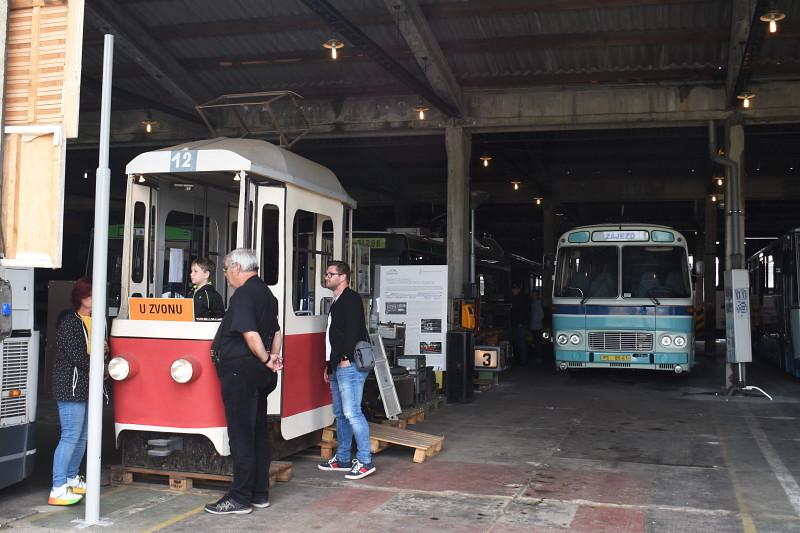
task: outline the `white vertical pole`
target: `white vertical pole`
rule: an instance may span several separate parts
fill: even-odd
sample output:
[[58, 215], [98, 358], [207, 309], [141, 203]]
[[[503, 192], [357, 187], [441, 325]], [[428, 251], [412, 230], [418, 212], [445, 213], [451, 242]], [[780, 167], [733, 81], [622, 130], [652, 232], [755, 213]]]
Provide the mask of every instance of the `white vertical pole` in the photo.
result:
[[104, 359], [107, 300], [106, 302], [109, 201], [110, 185], [109, 152], [111, 93], [114, 36], [106, 34], [104, 40], [104, 51], [101, 108], [101, 120], [98, 168], [96, 172], [94, 238], [92, 284], [92, 318], [90, 376], [88, 406], [88, 418], [87, 485], [85, 521], [89, 525], [99, 523], [100, 513], [100, 487], [102, 440]]

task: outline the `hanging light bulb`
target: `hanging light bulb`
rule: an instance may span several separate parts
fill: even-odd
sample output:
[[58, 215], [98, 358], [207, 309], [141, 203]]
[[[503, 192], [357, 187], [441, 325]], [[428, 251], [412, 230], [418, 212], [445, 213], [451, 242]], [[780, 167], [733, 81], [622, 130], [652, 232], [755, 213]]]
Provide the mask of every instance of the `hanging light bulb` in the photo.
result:
[[414, 109], [417, 113], [418, 119], [420, 120], [424, 120], [425, 118], [425, 112], [429, 110], [429, 108], [425, 106], [422, 99], [420, 98], [418, 102], [418, 104]]
[[711, 201], [714, 203], [716, 203], [718, 198], [717, 199], [717, 195], [712, 195], [711, 197]]
[[344, 47], [344, 43], [334, 38], [327, 41], [323, 45], [323, 47], [331, 50], [331, 58], [335, 61], [338, 57], [337, 50]]
[[534, 201], [537, 206], [542, 204], [544, 198], [536, 196], [538, 197], [534, 197]]
[[139, 175], [138, 180], [139, 183], [144, 183], [145, 181], [145, 179], [143, 175]]
[[492, 159], [493, 158], [486, 153], [479, 158], [481, 159], [483, 167], [488, 167], [489, 163]]
[[512, 181], [511, 183], [513, 187], [513, 190], [517, 191], [518, 190], [519, 190], [520, 185], [520, 181]]
[[145, 120], [142, 121], [141, 124], [144, 128], [146, 133], [149, 134], [153, 132], [154, 128], [158, 126], [159, 122], [153, 119], [151, 112], [147, 112]]
[[751, 100], [758, 96], [754, 93], [744, 93], [737, 96], [737, 99], [742, 100], [742, 105], [743, 109], [749, 109], [751, 106]]
[[721, 176], [719, 176], [715, 178], [716, 185], [721, 187], [722, 186], [724, 182], [724, 178]]
[[759, 17], [761, 21], [768, 23], [769, 33], [773, 34], [777, 32], [777, 22], [785, 19], [786, 15], [782, 12], [778, 10], [773, 6], [764, 13], [764, 14]]
[[241, 178], [240, 173], [236, 172], [238, 173], [234, 174], [233, 180], [237, 182], [241, 181]]

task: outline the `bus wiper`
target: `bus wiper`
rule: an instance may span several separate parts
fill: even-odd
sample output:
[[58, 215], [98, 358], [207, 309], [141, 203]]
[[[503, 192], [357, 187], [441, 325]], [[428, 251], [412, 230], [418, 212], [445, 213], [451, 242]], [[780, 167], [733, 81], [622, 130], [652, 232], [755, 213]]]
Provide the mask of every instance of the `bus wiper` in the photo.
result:
[[585, 304], [585, 302], [589, 300], [593, 295], [589, 294], [588, 293], [585, 297], [584, 296], [580, 302], [581, 305]]
[[656, 305], [661, 305], [659, 300], [654, 296], [651, 294], [652, 290], [652, 289], [647, 291], [646, 296], [650, 298], [655, 304]]

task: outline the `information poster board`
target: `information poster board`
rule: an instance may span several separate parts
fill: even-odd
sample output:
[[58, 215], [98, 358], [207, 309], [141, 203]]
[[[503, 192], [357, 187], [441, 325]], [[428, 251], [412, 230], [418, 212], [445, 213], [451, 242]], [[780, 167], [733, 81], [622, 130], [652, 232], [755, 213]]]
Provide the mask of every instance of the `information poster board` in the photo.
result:
[[446, 334], [448, 306], [447, 301], [447, 265], [423, 265], [389, 266], [383, 265], [380, 271], [380, 297], [379, 318], [381, 322], [405, 323], [405, 355], [426, 355], [426, 366], [432, 366], [437, 370], [446, 370]]

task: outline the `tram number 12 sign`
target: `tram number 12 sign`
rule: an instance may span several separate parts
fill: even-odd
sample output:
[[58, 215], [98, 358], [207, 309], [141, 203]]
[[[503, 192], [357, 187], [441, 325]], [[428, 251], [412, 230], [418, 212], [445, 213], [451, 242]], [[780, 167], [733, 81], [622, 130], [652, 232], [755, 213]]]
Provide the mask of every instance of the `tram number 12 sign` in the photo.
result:
[[131, 297], [129, 300], [130, 320], [137, 320], [181, 321], [194, 321], [194, 304], [193, 299], [185, 298], [141, 298]]

